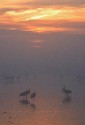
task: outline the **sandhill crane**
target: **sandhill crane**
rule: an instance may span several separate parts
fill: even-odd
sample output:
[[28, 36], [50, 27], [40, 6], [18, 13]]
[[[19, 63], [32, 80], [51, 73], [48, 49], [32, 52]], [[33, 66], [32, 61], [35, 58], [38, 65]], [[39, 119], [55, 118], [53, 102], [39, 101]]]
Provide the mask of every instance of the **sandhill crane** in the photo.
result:
[[65, 93], [67, 96], [72, 93], [72, 91], [67, 89], [66, 89], [65, 85], [62, 89], [63, 93]]
[[32, 99], [36, 97], [36, 92], [33, 92], [30, 97]]
[[22, 97], [26, 96], [26, 101], [27, 99], [27, 95], [29, 95], [30, 91], [30, 89], [25, 91], [21, 93], [20, 92], [20, 96], [24, 96]]

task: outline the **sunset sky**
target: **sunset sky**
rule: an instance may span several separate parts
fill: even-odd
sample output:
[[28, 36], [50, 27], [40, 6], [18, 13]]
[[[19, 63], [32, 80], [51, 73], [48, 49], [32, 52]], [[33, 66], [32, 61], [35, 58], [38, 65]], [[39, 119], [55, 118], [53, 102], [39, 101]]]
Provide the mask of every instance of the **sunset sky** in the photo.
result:
[[[0, 125], [12, 125], [10, 124], [17, 125], [85, 125], [85, 0], [0, 0]], [[30, 88], [30, 95], [28, 95], [28, 100], [24, 97], [26, 96], [20, 97], [20, 93], [27, 96], [27, 92]], [[36, 98], [34, 99], [30, 98], [33, 92], [36, 92]], [[66, 85], [66, 90], [71, 90], [69, 94], [68, 94], [63, 91], [65, 88]]]
[[81, 33], [85, 33], [85, 1], [83, 0], [46, 0], [23, 0], [25, 1], [19, 0], [2, 0], [0, 4], [0, 30], [18, 30], [25, 31], [42, 32], [56, 32], [67, 31]]

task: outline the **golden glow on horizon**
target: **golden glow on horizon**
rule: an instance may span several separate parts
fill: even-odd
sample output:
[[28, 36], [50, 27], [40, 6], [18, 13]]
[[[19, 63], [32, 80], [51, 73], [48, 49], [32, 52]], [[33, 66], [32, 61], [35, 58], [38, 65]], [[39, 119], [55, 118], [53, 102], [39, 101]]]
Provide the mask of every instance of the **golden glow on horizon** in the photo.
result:
[[[22, 8], [22, 5], [23, 1], [17, 0], [19, 1], [15, 0], [11, 1], [12, 0], [3, 0], [2, 5], [8, 5], [8, 4], [13, 6], [14, 3], [14, 8], [13, 7], [11, 8], [5, 9], [4, 7], [1, 11], [0, 9], [1, 16], [0, 14], [0, 29], [10, 29], [17, 30], [15, 29], [29, 31], [39, 32], [62, 31], [67, 31], [78, 30], [78, 27], [77, 30], [75, 25], [75, 27], [71, 27], [67, 26], [67, 22], [69, 26], [71, 22], [72, 24], [77, 23], [81, 23], [79, 24], [85, 23], [85, 7], [77, 7], [67, 6], [63, 5], [59, 7], [60, 6], [56, 6], [36, 7], [33, 8], [33, 6], [27, 8], [27, 7]], [[30, 2], [36, 1], [34, 0], [30, 0], [26, 1], [28, 2], [32, 1]], [[16, 6], [17, 4], [17, 7], [15, 7]], [[21, 2], [21, 6], [20, 4]], [[57, 25], [58, 24], [60, 25]]]
[[48, 8], [44, 9], [46, 8], [41, 8], [28, 10], [24, 10], [19, 12], [15, 11], [10, 11], [4, 12], [6, 13], [2, 16], [7, 17], [9, 17], [14, 20], [12, 21], [14, 22], [28, 21], [31, 20], [40, 20], [38, 19], [42, 20], [40, 19], [45, 20], [65, 20], [80, 21], [85, 21], [85, 15], [84, 17], [85, 12], [85, 8], [80, 8], [79, 10], [76, 8], [70, 8], [70, 6], [67, 10], [67, 8], [62, 9], [64, 8], [59, 9], [61, 10], [52, 8]]
[[44, 41], [40, 39], [36, 39], [38, 40], [34, 40], [31, 42], [36, 43], [43, 43]]

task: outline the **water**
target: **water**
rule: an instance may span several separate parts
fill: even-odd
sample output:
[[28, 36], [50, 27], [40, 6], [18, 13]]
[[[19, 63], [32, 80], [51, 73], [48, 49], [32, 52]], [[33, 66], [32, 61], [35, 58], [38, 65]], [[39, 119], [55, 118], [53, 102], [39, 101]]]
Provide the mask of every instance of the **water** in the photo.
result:
[[[12, 32], [9, 31], [9, 35], [11, 33], [7, 39], [5, 32], [3, 37], [1, 37], [0, 48], [0, 104], [0, 125], [8, 125], [12, 124], [17, 125], [29, 125], [27, 124], [34, 125], [85, 125], [85, 96], [84, 98], [85, 92], [85, 58], [84, 60], [85, 54], [85, 50], [84, 48], [85, 44], [83, 35], [63, 34], [49, 34], [51, 35], [45, 34], [38, 34], [26, 33], [18, 32], [18, 36], [14, 31]], [[28, 100], [30, 104], [26, 104], [22, 103], [23, 97], [20, 97], [18, 94], [30, 88], [32, 94], [35, 90], [37, 95], [35, 99], [33, 100], [30, 99], [30, 95], [28, 95]], [[66, 88], [72, 90], [72, 93], [68, 100], [62, 92], [62, 87], [66, 84]], [[43, 40], [39, 44], [36, 40]], [[22, 33], [23, 37], [21, 39], [20, 35]]]
[[[37, 75], [36, 77], [32, 76], [29, 77], [27, 76], [18, 80], [15, 80], [13, 84], [11, 83], [6, 83], [6, 82], [0, 85], [0, 124], [4, 125], [6, 124], [8, 125], [13, 123], [15, 125], [19, 125], [17, 124], [24, 125], [30, 124], [32, 125], [36, 124], [37, 125], [44, 125], [42, 124], [51, 125], [58, 125], [56, 124], [63, 125], [68, 125], [66, 124], [73, 125], [84, 125], [85, 123], [85, 106], [84, 91], [85, 85], [81, 85], [80, 83], [76, 83], [75, 79], [74, 81], [73, 79], [72, 82], [73, 83], [69, 82], [69, 86], [67, 83], [67, 87], [69, 87], [72, 91], [72, 95], [70, 100], [66, 100], [66, 96], [63, 94], [61, 88], [62, 90], [64, 80], [67, 81], [64, 78], [62, 82], [61, 79], [62, 78], [51, 75], [45, 75], [39, 76]], [[33, 100], [32, 101], [28, 95], [28, 99], [30, 102], [30, 104], [24, 104], [20, 103], [21, 97], [19, 97], [19, 93], [28, 88], [29, 88], [30, 88], [32, 93], [35, 90], [37, 94], [36, 98]], [[69, 80], [69, 81], [71, 81], [70, 77]], [[33, 104], [34, 104], [34, 106], [30, 105]], [[77, 89], [76, 87], [77, 84]]]

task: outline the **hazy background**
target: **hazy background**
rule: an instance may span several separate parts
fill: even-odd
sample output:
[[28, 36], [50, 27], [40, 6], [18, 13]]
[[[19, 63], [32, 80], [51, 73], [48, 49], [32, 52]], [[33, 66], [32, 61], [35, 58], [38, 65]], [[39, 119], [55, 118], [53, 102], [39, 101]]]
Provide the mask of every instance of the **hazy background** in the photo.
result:
[[[40, 0], [3, 0], [0, 4], [0, 125], [60, 125], [85, 125], [85, 0]], [[20, 93], [29, 89], [30, 87], [30, 93], [27, 100], [25, 100], [25, 97], [19, 97]], [[70, 89], [72, 92], [70, 96], [66, 96], [62, 89], [64, 85], [66, 85], [66, 89]], [[33, 101], [29, 96], [35, 91], [36, 93], [36, 97]], [[29, 104], [25, 104], [28, 100]]]
[[1, 74], [6, 73], [11, 73], [22, 72], [26, 73], [30, 72], [37, 73], [35, 72], [54, 73], [59, 73], [71, 75], [77, 74], [78, 75], [85, 75], [85, 35], [83, 34], [63, 33], [65, 32], [57, 33], [46, 33], [48, 34], [41, 33], [41, 34], [29, 32], [13, 31], [6, 31], [2, 30], [1, 32], [0, 30], [0, 70]]
[[[13, 123], [15, 125], [29, 125], [27, 124], [34, 125], [58, 125], [56, 124], [63, 125], [85, 125], [85, 40], [85, 34], [76, 34], [70, 32], [42, 33], [37, 33], [29, 32], [2, 30], [0, 33], [0, 124], [5, 125], [9, 125]], [[19, 93], [24, 91], [30, 88], [32, 92], [36, 91], [37, 95], [34, 101], [31, 100], [29, 95], [28, 100], [30, 101], [30, 105], [25, 105], [19, 102], [24, 98], [19, 97]], [[72, 94], [70, 100], [66, 100], [66, 96], [62, 92], [62, 87], [66, 84], [66, 88], [72, 90]], [[32, 102], [36, 106], [34, 107], [30, 106]]]

